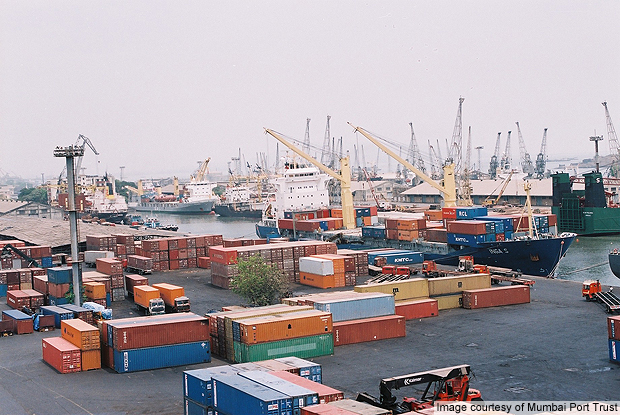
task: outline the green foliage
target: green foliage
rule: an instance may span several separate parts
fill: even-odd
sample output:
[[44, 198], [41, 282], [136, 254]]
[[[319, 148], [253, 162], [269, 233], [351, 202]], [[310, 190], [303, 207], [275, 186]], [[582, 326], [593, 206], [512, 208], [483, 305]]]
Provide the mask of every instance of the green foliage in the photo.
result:
[[18, 196], [18, 200], [23, 201], [34, 202], [42, 204], [48, 204], [47, 191], [44, 187], [37, 187], [35, 188], [25, 188], [21, 189]]
[[268, 264], [262, 256], [255, 255], [246, 260], [240, 260], [238, 264], [239, 271], [238, 276], [234, 277], [230, 284], [232, 291], [238, 294], [244, 298], [252, 305], [261, 306], [279, 303], [287, 292], [288, 286], [288, 282], [285, 274], [273, 264]]
[[226, 187], [224, 186], [219, 185], [213, 189], [213, 193], [217, 196], [220, 196], [224, 194], [226, 190]]
[[115, 186], [117, 194], [124, 197], [127, 200], [131, 199], [130, 198], [129, 190], [125, 187], [127, 186], [134, 187], [132, 188], [137, 188], [137, 184], [134, 182], [115, 180]]
[[[73, 284], [71, 284], [68, 291], [65, 293], [64, 298], [71, 304], [75, 303], [74, 302], [75, 296], [73, 289]], [[80, 305], [88, 300], [85, 293], [84, 286], [81, 286], [81, 300]]]

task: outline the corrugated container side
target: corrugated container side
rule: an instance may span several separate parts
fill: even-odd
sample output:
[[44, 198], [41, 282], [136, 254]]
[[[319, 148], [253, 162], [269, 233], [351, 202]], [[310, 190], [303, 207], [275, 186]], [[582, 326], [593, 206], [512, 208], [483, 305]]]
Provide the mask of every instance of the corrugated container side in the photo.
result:
[[54, 315], [55, 319], [55, 327], [61, 329], [61, 321], [67, 319], [74, 319], [74, 314], [72, 311], [52, 305], [48, 306], [42, 306], [40, 309], [44, 315]]
[[433, 296], [456, 293], [466, 290], [471, 290], [487, 288], [491, 288], [491, 278], [489, 274], [472, 274], [466, 275], [428, 279], [429, 296]]
[[496, 287], [485, 289], [463, 291], [463, 308], [472, 309], [510, 305], [530, 303], [530, 287], [522, 285], [513, 285], [515, 286]]
[[322, 383], [322, 368], [320, 364], [304, 359], [293, 356], [278, 358], [273, 360], [287, 364], [295, 369], [294, 373], [301, 377], [306, 378], [315, 382]]
[[305, 388], [273, 375], [271, 373], [262, 371], [244, 371], [239, 373], [239, 375], [250, 380], [291, 397], [293, 409], [306, 406], [319, 404], [318, 394], [310, 389]]
[[100, 349], [96, 349], [92, 350], [81, 350], [81, 370], [84, 371], [92, 370], [101, 368], [101, 359], [102, 357]]
[[198, 342], [181, 343], [162, 346], [123, 350], [114, 350], [114, 370], [120, 373], [131, 372], [202, 363], [207, 363], [211, 361], [210, 350], [208, 341], [200, 341]]
[[304, 337], [332, 332], [333, 323], [331, 313], [323, 312], [316, 310], [309, 310], [296, 313], [258, 317], [240, 321], [240, 341], [247, 344], [252, 344], [282, 340], [300, 337]]
[[395, 313], [398, 315], [402, 315], [407, 320], [417, 319], [435, 316], [438, 316], [438, 305], [437, 300], [431, 299], [423, 299], [419, 300], [405, 300], [396, 302], [395, 307]]
[[360, 298], [355, 298], [336, 300], [315, 301], [313, 308], [332, 313], [333, 321], [340, 321], [381, 316], [386, 315], [394, 315], [395, 300], [393, 295], [377, 293], [376, 296]]
[[424, 278], [411, 278], [411, 279], [400, 281], [373, 284], [359, 285], [354, 287], [354, 292], [376, 292], [388, 294], [393, 294], [396, 301], [418, 298], [428, 298], [429, 294], [428, 281]]
[[273, 390], [243, 377], [242, 376], [213, 376], [214, 402], [215, 409], [224, 413], [229, 414], [275, 415], [286, 414], [292, 412], [292, 402], [291, 398], [284, 394]]
[[384, 409], [362, 402], [358, 402], [354, 400], [349, 399], [341, 400], [329, 403], [328, 405], [347, 410], [360, 415], [391, 415], [392, 411]]
[[324, 289], [336, 287], [335, 276], [333, 275], [325, 275], [315, 274], [307, 272], [299, 272], [299, 283], [305, 285], [311, 286]]
[[48, 338], [42, 339], [42, 350], [43, 360], [49, 364], [61, 373], [66, 373], [79, 372], [81, 369], [81, 354], [79, 348], [78, 348], [66, 340], [59, 337]]
[[335, 346], [358, 343], [373, 341], [406, 336], [406, 319], [402, 316], [394, 315], [392, 316], [387, 316], [356, 320], [343, 321], [334, 323], [334, 331], [333, 333]]
[[84, 351], [91, 350], [100, 349], [100, 334], [98, 328], [79, 319], [75, 319], [61, 320], [61, 336], [65, 339]]
[[296, 356], [302, 358], [309, 358], [333, 354], [333, 334], [329, 334], [314, 336], [250, 345], [235, 341], [234, 344], [234, 361], [239, 363], [246, 362], [252, 362], [290, 356]]
[[437, 300], [438, 309], [439, 311], [449, 309], [459, 308], [462, 307], [462, 292], [457, 294], [450, 294], [434, 297], [433, 299]]
[[344, 393], [336, 389], [308, 379], [285, 371], [272, 371], [271, 374], [315, 392], [318, 394], [319, 399], [319, 403], [323, 404], [329, 402], [344, 399]]
[[194, 370], [184, 371], [183, 380], [183, 384], [184, 396], [203, 406], [213, 406], [213, 396], [212, 377], [215, 375], [235, 375], [241, 370], [228, 365], [224, 365], [211, 368], [198, 369]]

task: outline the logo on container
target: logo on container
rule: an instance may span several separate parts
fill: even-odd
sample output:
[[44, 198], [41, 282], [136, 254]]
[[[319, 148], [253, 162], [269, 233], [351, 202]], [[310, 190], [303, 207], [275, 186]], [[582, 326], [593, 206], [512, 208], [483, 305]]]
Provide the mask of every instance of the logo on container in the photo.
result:
[[278, 404], [276, 403], [274, 404], [272, 404], [268, 405], [268, 411], [277, 410], [278, 410]]
[[123, 361], [124, 369], [126, 372], [129, 368], [128, 357], [128, 352], [124, 352], [123, 355]]

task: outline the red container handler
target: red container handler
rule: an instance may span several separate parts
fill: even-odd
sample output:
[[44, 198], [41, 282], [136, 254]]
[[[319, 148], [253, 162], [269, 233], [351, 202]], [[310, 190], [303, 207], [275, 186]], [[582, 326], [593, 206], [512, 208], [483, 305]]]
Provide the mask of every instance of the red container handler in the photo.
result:
[[530, 302], [530, 287], [526, 285], [515, 285], [511, 286], [471, 290], [467, 290], [463, 291], [463, 308], [470, 309], [476, 309], [490, 307], [509, 305], [522, 304]]
[[130, 318], [111, 320], [107, 322], [108, 330], [108, 345], [110, 341], [110, 333], [112, 338], [112, 345], [114, 349], [119, 351], [140, 348], [209, 340], [209, 319], [190, 313], [175, 313], [162, 315]]
[[404, 316], [405, 320], [409, 320], [430, 317], [438, 315], [438, 302], [434, 299], [424, 299], [420, 300], [412, 300], [400, 301], [395, 304], [395, 314]]
[[66, 373], [81, 372], [81, 353], [80, 349], [61, 337], [52, 337], [48, 338], [42, 339], [42, 350], [43, 360], [61, 373]]
[[390, 315], [365, 319], [341, 321], [333, 323], [333, 330], [334, 346], [359, 343], [393, 338], [406, 336], [406, 322], [404, 317], [399, 315]]
[[271, 374], [292, 383], [310, 390], [317, 393], [319, 398], [319, 402], [322, 404], [339, 400], [344, 399], [344, 393], [338, 390], [302, 377], [287, 371], [272, 371]]

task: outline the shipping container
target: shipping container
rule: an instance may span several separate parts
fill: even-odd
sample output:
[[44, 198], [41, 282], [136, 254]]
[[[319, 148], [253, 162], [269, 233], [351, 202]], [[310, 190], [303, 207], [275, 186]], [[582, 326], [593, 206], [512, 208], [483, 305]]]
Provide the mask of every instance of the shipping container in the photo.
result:
[[206, 407], [213, 406], [213, 386], [212, 377], [216, 375], [222, 376], [235, 375], [241, 370], [229, 365], [224, 365], [215, 367], [191, 370], [183, 371], [183, 386], [184, 396], [201, 405]]
[[488, 214], [488, 210], [486, 207], [478, 206], [462, 206], [460, 207], [456, 207], [456, 219], [460, 220], [467, 219], [472, 219], [481, 216], [485, 216]]
[[620, 340], [620, 316], [610, 316], [607, 318], [608, 332], [608, 338], [611, 339]]
[[463, 308], [472, 309], [519, 304], [530, 303], [530, 287], [526, 285], [514, 285], [513, 286], [486, 288], [487, 289], [467, 290], [463, 291]]
[[61, 337], [53, 337], [42, 339], [42, 350], [43, 360], [61, 373], [69, 373], [81, 371], [81, 351], [77, 347]]
[[73, 314], [74, 318], [79, 319], [91, 325], [95, 325], [93, 313], [94, 310], [89, 309], [71, 304], [65, 304], [57, 306], [63, 309], [71, 311]]
[[386, 230], [385, 226], [366, 226], [362, 227], [362, 237], [366, 238], [385, 239], [386, 237]]
[[26, 289], [21, 291], [25, 293], [25, 294], [29, 296], [29, 306], [32, 311], [36, 311], [37, 310], [43, 305], [44, 305], [44, 298], [45, 298], [44, 294], [32, 289]]
[[435, 316], [438, 316], [438, 304], [436, 299], [422, 299], [420, 300], [411, 300], [397, 301], [395, 304], [395, 313], [398, 315], [402, 315], [407, 320], [417, 319]]
[[331, 313], [315, 310], [299, 311], [301, 312], [258, 317], [241, 320], [239, 322], [241, 336], [240, 341], [246, 344], [253, 344], [267, 342], [331, 333], [333, 325]]
[[354, 287], [354, 291], [360, 293], [375, 292], [389, 294], [393, 294], [396, 301], [420, 298], [428, 298], [429, 296], [428, 280], [424, 278], [410, 278], [410, 279], [399, 281], [360, 285]]
[[351, 292], [349, 298], [344, 298], [328, 300], [319, 300], [314, 302], [314, 308], [323, 311], [332, 313], [333, 322], [348, 320], [375, 317], [394, 314], [394, 307], [395, 301], [393, 295], [380, 293], [359, 293]]
[[61, 336], [65, 339], [84, 351], [100, 349], [100, 334], [98, 328], [79, 319], [75, 319], [61, 320]]
[[616, 363], [620, 363], [620, 341], [614, 339], [610, 339], [608, 340], [609, 350], [609, 357], [612, 362]]
[[91, 250], [83, 251], [84, 259], [84, 264], [90, 267], [96, 267], [96, 260], [99, 258], [114, 258], [114, 252], [110, 251]]
[[154, 287], [146, 285], [136, 285], [133, 287], [134, 293], [134, 302], [139, 305], [148, 309], [150, 300], [160, 298], [160, 293], [158, 289]]
[[152, 284], [152, 287], [158, 289], [161, 297], [167, 305], [173, 306], [176, 298], [184, 296], [185, 294], [184, 288], [176, 285], [165, 283]]
[[318, 394], [319, 403], [322, 404], [338, 400], [344, 399], [344, 393], [336, 389], [294, 374], [284, 371], [272, 371], [271, 374], [280, 378], [296, 384], [305, 388], [313, 391]]
[[295, 369], [295, 373], [301, 377], [306, 378], [315, 382], [322, 383], [322, 368], [320, 364], [309, 361], [305, 359], [302, 359], [295, 356], [286, 357], [274, 359], [276, 361], [287, 364]]
[[287, 415], [292, 413], [292, 402], [291, 398], [284, 394], [237, 375], [231, 375], [225, 376], [213, 376], [214, 402], [215, 409], [229, 415], [245, 414], [260, 415]]
[[336, 322], [333, 329], [334, 345], [336, 346], [373, 341], [406, 336], [406, 321], [403, 316], [395, 315], [386, 316]]
[[457, 294], [450, 294], [433, 297], [437, 302], [438, 308], [439, 311], [444, 310], [458, 308], [462, 307], [462, 292]]
[[72, 284], [61, 284], [49, 283], [47, 284], [48, 294], [58, 298], [63, 297], [68, 293], [72, 286]]
[[95, 349], [93, 350], [81, 350], [81, 370], [84, 371], [99, 369], [101, 368], [101, 364], [102, 356], [100, 349]]
[[67, 266], [62, 267], [55, 267], [47, 269], [48, 282], [56, 284], [72, 284], [72, 268]]
[[299, 260], [299, 271], [301, 272], [325, 276], [334, 274], [334, 264], [332, 260], [323, 258], [313, 257], [300, 257]]
[[301, 411], [301, 415], [358, 415], [354, 412], [349, 411], [347, 410], [322, 403], [318, 405], [314, 405], [310, 407], [303, 408]]
[[459, 293], [465, 290], [471, 290], [487, 288], [491, 288], [491, 278], [489, 274], [471, 274], [467, 275], [462, 275], [428, 279], [429, 296], [435, 296], [447, 294]]
[[149, 347], [119, 350], [114, 349], [114, 370], [119, 373], [131, 372], [202, 363], [207, 363], [211, 361], [210, 350], [208, 341], [197, 341]]
[[211, 407], [206, 407], [195, 402], [188, 398], [184, 398], [184, 415], [225, 415], [225, 414], [218, 412]]
[[295, 368], [285, 363], [279, 361], [275, 359], [266, 360], [253, 362], [259, 368], [251, 370], [266, 371], [277, 371], [275, 370], [284, 371], [290, 371], [291, 373], [295, 373]]
[[2, 310], [2, 320], [9, 320], [13, 322], [13, 332], [17, 334], [26, 334], [33, 333], [33, 318], [27, 314], [24, 313], [18, 310]]
[[347, 410], [359, 415], [391, 415], [392, 411], [390, 410], [379, 408], [370, 404], [349, 399], [341, 400], [329, 403], [328, 405]]
[[30, 296], [23, 291], [19, 290], [8, 290], [6, 295], [7, 297], [7, 305], [12, 308], [20, 310], [24, 307], [30, 307]]
[[239, 363], [246, 362], [252, 362], [274, 358], [292, 356], [296, 356], [302, 358], [309, 358], [333, 354], [333, 338], [332, 333], [328, 334], [278, 341], [249, 345], [234, 341], [234, 361]]
[[311, 405], [315, 405], [319, 403], [318, 394], [311, 390], [305, 388], [263, 371], [246, 371], [242, 372], [239, 372], [238, 375], [286, 395], [292, 399], [292, 415], [300, 415], [300, 408]]
[[336, 280], [334, 275], [319, 275], [307, 272], [299, 272], [299, 283], [301, 284], [325, 289], [330, 288], [336, 288]]

